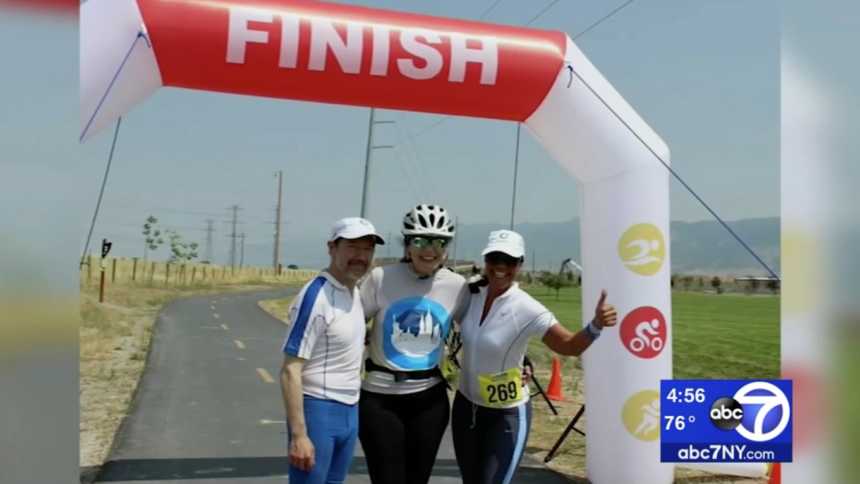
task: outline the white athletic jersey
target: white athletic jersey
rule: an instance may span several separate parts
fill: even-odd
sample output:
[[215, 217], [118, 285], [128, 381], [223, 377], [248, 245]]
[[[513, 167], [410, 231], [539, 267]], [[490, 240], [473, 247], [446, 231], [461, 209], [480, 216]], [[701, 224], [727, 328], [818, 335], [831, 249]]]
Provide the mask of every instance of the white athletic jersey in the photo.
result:
[[[521, 375], [523, 361], [529, 339], [533, 337], [542, 337], [556, 321], [553, 313], [514, 283], [507, 291], [495, 299], [482, 324], [481, 317], [488, 291], [486, 286], [481, 288], [477, 294], [472, 294], [468, 310], [460, 324], [462, 346], [460, 359], [461, 365], [458, 390], [469, 400], [478, 405], [500, 408], [512, 408], [529, 400], [528, 387], [520, 388], [518, 399], [499, 398], [498, 388], [486, 389], [491, 376], [507, 372], [514, 377]], [[509, 387], [502, 385], [502, 396], [507, 397]], [[485, 389], [482, 393], [481, 384], [483, 380]], [[504, 377], [500, 377], [499, 382], [505, 381]], [[487, 399], [494, 403], [488, 406]]]
[[[360, 291], [366, 317], [373, 320], [369, 343], [369, 358], [377, 365], [400, 371], [415, 371], [432, 369], [437, 366], [443, 356], [445, 343], [452, 321], [463, 309], [468, 300], [468, 288], [463, 277], [445, 268], [440, 269], [431, 276], [422, 278], [414, 271], [409, 263], [398, 263], [373, 269], [370, 275], [361, 285]], [[439, 377], [396, 382], [392, 374], [380, 371], [367, 371], [361, 388], [369, 391], [386, 394], [408, 394], [425, 390], [441, 382]]]
[[304, 286], [289, 307], [289, 326], [282, 351], [286, 354], [307, 360], [302, 371], [303, 394], [313, 397], [337, 401], [347, 404], [355, 404], [359, 398], [361, 382], [361, 370], [365, 332], [365, 319], [357, 287], [351, 291], [339, 282], [328, 271], [324, 271]]

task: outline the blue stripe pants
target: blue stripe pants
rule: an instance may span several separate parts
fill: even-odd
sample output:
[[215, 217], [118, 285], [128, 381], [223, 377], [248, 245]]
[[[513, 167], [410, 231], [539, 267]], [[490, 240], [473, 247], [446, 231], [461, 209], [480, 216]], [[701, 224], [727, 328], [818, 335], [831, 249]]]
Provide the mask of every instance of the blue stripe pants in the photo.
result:
[[315, 464], [309, 473], [291, 466], [289, 468], [289, 483], [294, 484], [339, 484], [344, 482], [353, 457], [358, 431], [358, 404], [349, 405], [334, 401], [304, 396], [304, 414], [308, 435], [315, 448]]
[[452, 433], [456, 457], [464, 484], [509, 484], [521, 460], [529, 434], [531, 418], [531, 403], [527, 402], [517, 407], [506, 409], [496, 409], [475, 405], [458, 392], [454, 400], [452, 412]]

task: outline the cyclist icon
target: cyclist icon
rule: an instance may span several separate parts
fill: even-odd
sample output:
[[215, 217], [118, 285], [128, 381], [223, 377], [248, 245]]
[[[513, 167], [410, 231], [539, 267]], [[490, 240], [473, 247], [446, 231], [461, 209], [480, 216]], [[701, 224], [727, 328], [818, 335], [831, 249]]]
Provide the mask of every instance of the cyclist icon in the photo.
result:
[[659, 333], [660, 325], [660, 321], [656, 318], [649, 321], [645, 321], [638, 323], [634, 331], [636, 336], [630, 340], [629, 345], [631, 351], [638, 353], [642, 352], [647, 347], [651, 348], [653, 351], [658, 352], [663, 348], [664, 342]]

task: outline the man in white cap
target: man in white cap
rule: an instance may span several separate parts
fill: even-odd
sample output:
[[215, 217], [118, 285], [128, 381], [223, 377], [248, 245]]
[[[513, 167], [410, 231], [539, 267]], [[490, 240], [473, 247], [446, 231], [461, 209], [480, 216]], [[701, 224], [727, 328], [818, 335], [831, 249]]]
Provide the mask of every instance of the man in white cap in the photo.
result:
[[331, 263], [321, 274], [305, 285], [290, 306], [287, 336], [283, 345], [284, 361], [280, 376], [289, 433], [289, 483], [343, 483], [352, 459], [358, 431], [358, 405], [361, 383], [360, 374], [365, 340], [365, 317], [356, 283], [370, 270], [376, 245], [385, 243], [371, 223], [363, 218], [353, 217], [339, 220], [334, 225], [327, 243]]

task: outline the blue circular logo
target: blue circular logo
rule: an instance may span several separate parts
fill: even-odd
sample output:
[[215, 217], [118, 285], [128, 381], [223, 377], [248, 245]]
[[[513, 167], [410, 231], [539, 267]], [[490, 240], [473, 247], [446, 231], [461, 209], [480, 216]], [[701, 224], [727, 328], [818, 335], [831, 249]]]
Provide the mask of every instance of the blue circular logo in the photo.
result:
[[442, 347], [447, 336], [450, 325], [450, 317], [448, 311], [440, 304], [433, 300], [421, 297], [413, 297], [399, 300], [390, 306], [385, 315], [383, 323], [383, 348], [386, 359], [396, 366], [405, 370], [423, 370], [433, 368], [438, 364]]

